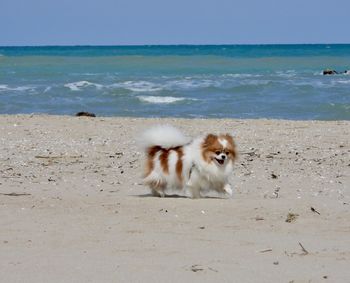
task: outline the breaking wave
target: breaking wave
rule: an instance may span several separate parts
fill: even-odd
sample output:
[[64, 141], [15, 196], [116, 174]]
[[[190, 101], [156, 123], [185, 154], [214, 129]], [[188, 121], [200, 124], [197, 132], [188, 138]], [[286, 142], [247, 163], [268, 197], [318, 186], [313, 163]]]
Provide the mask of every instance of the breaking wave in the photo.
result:
[[22, 86], [14, 87], [10, 87], [7, 85], [4, 84], [0, 85], [0, 91], [24, 91], [31, 90], [35, 89], [35, 87], [29, 86]]
[[160, 104], [166, 104], [175, 103], [180, 101], [189, 100], [195, 100], [182, 97], [161, 96], [137, 96], [137, 98], [141, 101], [149, 103]]
[[103, 86], [100, 84], [92, 83], [88, 81], [78, 81], [76, 82], [68, 83], [64, 85], [66, 87], [73, 91], [79, 91], [83, 89], [83, 88], [90, 87], [92, 86], [98, 88], [96, 89], [101, 89]]
[[126, 82], [116, 83], [111, 85], [111, 87], [118, 88], [122, 88], [135, 92], [154, 92], [162, 90], [162, 87], [159, 85], [158, 84], [146, 81], [124, 81]]

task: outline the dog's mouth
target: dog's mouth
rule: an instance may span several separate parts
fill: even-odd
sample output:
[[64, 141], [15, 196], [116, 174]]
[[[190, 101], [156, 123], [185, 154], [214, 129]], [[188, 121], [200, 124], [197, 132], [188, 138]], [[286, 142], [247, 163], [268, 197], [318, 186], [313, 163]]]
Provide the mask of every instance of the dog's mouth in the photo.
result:
[[223, 165], [225, 161], [224, 159], [219, 159], [215, 158], [216, 162], [220, 165]]

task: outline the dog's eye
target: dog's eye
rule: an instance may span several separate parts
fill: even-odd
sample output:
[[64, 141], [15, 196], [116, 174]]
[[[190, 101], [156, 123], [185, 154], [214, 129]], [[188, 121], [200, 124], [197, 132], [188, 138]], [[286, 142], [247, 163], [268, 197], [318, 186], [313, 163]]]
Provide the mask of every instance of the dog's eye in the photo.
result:
[[227, 155], [229, 155], [229, 152], [227, 151], [224, 153]]
[[216, 151], [215, 154], [218, 155], [222, 152], [219, 151]]

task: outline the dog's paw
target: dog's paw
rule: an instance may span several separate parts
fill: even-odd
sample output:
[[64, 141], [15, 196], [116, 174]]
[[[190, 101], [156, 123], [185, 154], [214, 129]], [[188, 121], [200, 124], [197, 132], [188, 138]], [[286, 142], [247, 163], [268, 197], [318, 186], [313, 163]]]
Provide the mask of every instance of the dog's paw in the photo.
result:
[[225, 194], [230, 197], [232, 196], [233, 192], [231, 186], [228, 184], [227, 183], [224, 187]]

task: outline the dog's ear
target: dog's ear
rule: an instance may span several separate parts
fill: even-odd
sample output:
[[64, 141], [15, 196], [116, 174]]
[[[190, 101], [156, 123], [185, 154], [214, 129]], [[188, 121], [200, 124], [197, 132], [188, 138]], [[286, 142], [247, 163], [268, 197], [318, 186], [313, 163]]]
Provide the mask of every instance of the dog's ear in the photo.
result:
[[234, 140], [231, 134], [227, 133], [224, 135], [224, 137], [233, 147], [234, 145]]
[[216, 135], [212, 134], [208, 134], [204, 140], [203, 146], [206, 147], [207, 147], [213, 144], [218, 138]]
[[236, 146], [233, 138], [232, 135], [227, 133], [227, 134], [224, 135], [224, 137], [228, 142], [230, 146], [229, 149], [230, 147], [230, 151], [232, 158], [232, 159], [236, 159], [237, 157], [237, 155]]

